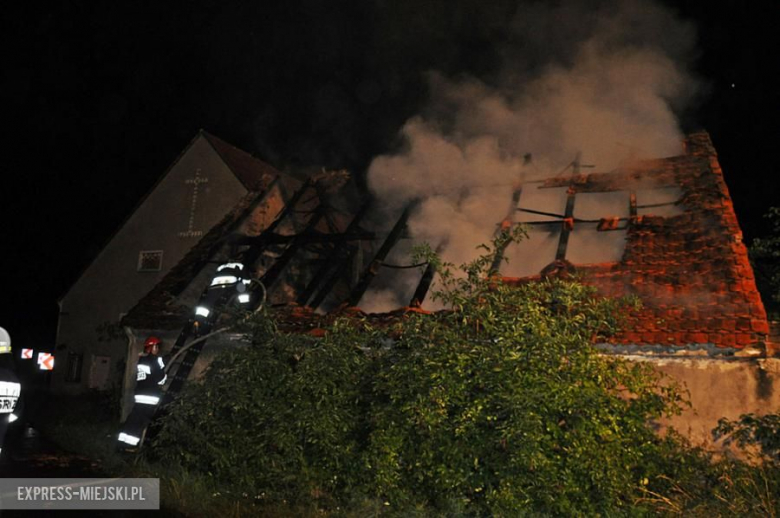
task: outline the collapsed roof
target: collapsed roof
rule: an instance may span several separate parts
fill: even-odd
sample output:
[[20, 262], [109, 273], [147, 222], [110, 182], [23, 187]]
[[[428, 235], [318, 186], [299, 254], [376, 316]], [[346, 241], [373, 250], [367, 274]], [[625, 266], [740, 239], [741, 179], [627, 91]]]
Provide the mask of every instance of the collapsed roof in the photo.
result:
[[[498, 229], [522, 223], [529, 229], [529, 239], [500, 252], [510, 261], [494, 263], [506, 282], [512, 284], [576, 271], [584, 283], [594, 285], [603, 296], [637, 295], [643, 302], [643, 309], [631, 315], [625, 331], [611, 340], [617, 345], [712, 346], [726, 350], [763, 345], [769, 332], [766, 314], [761, 301], [726, 184], [709, 136], [703, 132], [686, 137], [684, 155], [642, 162], [612, 172], [560, 176], [507, 188], [507, 200], [513, 200], [505, 221], [497, 222]], [[389, 219], [379, 200], [363, 201], [341, 173], [324, 173], [311, 177], [289, 200], [274, 222], [265, 229], [235, 234], [267, 192], [268, 184], [258, 185], [218, 224], [212, 228], [180, 263], [124, 318], [123, 325], [144, 329], [172, 329], [185, 325], [194, 304], [192, 282], [199, 277], [204, 288], [210, 264], [240, 256], [264, 284], [282, 329], [317, 332], [331, 318], [322, 315], [369, 304], [369, 298], [388, 286], [401, 289], [402, 307], [389, 314], [372, 316], [375, 321], [391, 320], [425, 305], [433, 273], [426, 265], [396, 264], [407, 254], [411, 240], [407, 225], [414, 203], [396, 210]]]

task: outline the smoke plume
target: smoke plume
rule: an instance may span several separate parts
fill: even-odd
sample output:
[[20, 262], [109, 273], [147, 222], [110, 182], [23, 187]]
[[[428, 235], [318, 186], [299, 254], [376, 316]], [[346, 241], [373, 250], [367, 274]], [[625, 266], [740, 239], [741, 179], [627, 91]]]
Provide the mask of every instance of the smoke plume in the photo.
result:
[[[685, 68], [693, 50], [694, 30], [664, 7], [647, 0], [632, 1], [540, 3], [519, 6], [507, 28], [500, 70], [489, 77], [448, 77], [435, 71], [428, 73], [431, 101], [423, 112], [409, 119], [399, 132], [404, 146], [399, 152], [376, 157], [369, 167], [368, 184], [374, 195], [388, 205], [388, 214], [394, 214], [413, 198], [421, 201], [408, 223], [415, 241], [426, 241], [434, 247], [446, 242], [442, 257], [457, 264], [474, 258], [478, 244], [489, 242], [510, 207], [512, 187], [519, 182], [555, 176], [580, 153], [582, 161], [604, 172], [632, 160], [679, 155], [682, 136], [675, 114], [694, 93], [695, 82]], [[406, 294], [398, 294], [396, 304], [407, 304]]]

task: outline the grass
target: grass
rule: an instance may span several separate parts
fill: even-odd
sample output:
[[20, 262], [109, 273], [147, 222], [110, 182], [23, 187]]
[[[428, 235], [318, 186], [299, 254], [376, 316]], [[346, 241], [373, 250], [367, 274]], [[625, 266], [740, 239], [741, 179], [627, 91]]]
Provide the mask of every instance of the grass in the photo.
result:
[[[322, 516], [316, 509], [298, 507], [282, 504], [257, 504], [247, 495], [234, 495], [224, 488], [218, 486], [208, 474], [193, 473], [177, 465], [166, 465], [140, 456], [120, 453], [116, 449], [116, 437], [120, 422], [113, 416], [115, 409], [108, 404], [106, 398], [97, 394], [84, 397], [49, 397], [38, 409], [29, 421], [49, 440], [65, 451], [83, 456], [95, 461], [101, 474], [131, 478], [160, 478], [161, 507], [172, 514], [187, 516], [215, 516], [226, 517], [265, 516], [299, 518]], [[377, 514], [366, 512], [358, 516], [371, 516]]]
[[[393, 516], [395, 510], [384, 507], [380, 501], [368, 500], [350, 503], [347, 509], [337, 509], [327, 512], [312, 506], [259, 502], [249, 495], [231, 493], [230, 488], [222, 487], [207, 474], [193, 472], [176, 465], [168, 465], [140, 456], [120, 454], [115, 449], [119, 423], [111, 417], [112, 409], [100, 397], [56, 398], [48, 400], [33, 423], [46, 437], [64, 450], [87, 457], [98, 463], [98, 469], [105, 475], [140, 478], [160, 478], [161, 505], [170, 515], [191, 516], [250, 517], [310, 518], [328, 516], [347, 518]], [[731, 459], [710, 460], [700, 465], [701, 474], [669, 482], [670, 490], [664, 495], [647, 492], [636, 504], [660, 516], [778, 516], [780, 512], [780, 466], [772, 463], [751, 464]]]

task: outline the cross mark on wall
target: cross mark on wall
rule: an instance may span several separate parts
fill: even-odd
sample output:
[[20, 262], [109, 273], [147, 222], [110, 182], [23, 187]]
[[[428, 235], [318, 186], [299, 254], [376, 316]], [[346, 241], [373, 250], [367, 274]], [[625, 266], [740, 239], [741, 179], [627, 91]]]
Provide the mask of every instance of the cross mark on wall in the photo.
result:
[[195, 172], [194, 178], [186, 179], [184, 183], [193, 186], [190, 211], [187, 231], [179, 232], [178, 236], [182, 238], [195, 237], [199, 237], [203, 235], [203, 232], [199, 230], [194, 230], [194, 222], [197, 205], [199, 188], [200, 184], [208, 183], [208, 178], [200, 176], [201, 172], [201, 168], [197, 168]]

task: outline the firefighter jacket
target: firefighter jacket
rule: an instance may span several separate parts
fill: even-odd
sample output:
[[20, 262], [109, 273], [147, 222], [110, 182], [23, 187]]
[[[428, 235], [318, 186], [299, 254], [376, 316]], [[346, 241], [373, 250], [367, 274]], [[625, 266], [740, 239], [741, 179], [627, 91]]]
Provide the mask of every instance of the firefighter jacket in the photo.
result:
[[159, 401], [163, 385], [165, 384], [167, 377], [164, 371], [165, 366], [162, 358], [156, 355], [149, 354], [140, 356], [137, 367], [137, 373], [135, 393], [134, 397], [136, 404], [141, 404], [156, 405]]
[[0, 445], [1, 447], [8, 425], [18, 418], [19, 405], [19, 401], [21, 394], [21, 385], [16, 375], [10, 370], [0, 367]]

